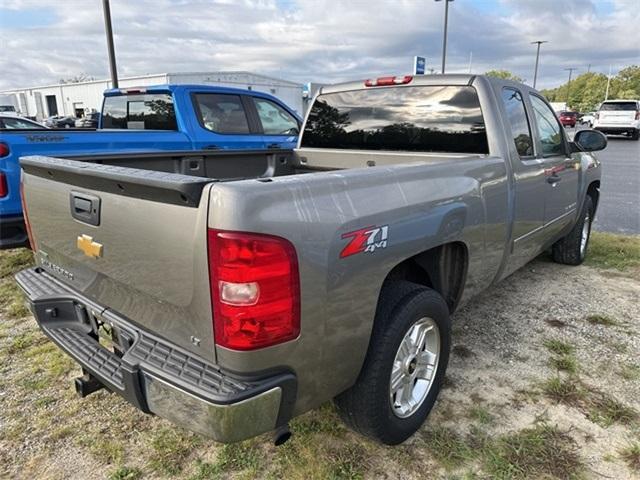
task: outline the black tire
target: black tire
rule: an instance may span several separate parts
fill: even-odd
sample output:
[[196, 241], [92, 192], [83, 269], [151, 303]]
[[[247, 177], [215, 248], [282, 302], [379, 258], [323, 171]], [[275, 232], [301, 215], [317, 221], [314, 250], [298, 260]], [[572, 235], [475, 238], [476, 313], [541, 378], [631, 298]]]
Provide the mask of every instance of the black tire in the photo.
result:
[[[415, 433], [423, 424], [435, 403], [443, 382], [449, 356], [451, 330], [448, 307], [443, 298], [434, 290], [406, 281], [397, 280], [385, 282], [378, 303], [373, 331], [364, 365], [356, 382], [352, 387], [335, 398], [335, 403], [344, 422], [355, 431], [387, 445], [395, 445], [401, 443]], [[394, 360], [400, 344], [411, 327], [423, 317], [431, 318], [439, 328], [440, 354], [434, 379], [428, 392], [419, 408], [408, 417], [402, 418], [393, 413], [389, 392], [391, 373]]]
[[[591, 197], [587, 195], [583, 204], [578, 220], [569, 234], [564, 237], [553, 245], [552, 250], [553, 260], [558, 263], [570, 265], [580, 265], [585, 260], [590, 235], [594, 209]], [[587, 238], [583, 249], [582, 247], [582, 236], [585, 223], [588, 222], [587, 229]]]
[[637, 130], [634, 130], [631, 136], [632, 140], [638, 141], [640, 138], [640, 129], [635, 129]]

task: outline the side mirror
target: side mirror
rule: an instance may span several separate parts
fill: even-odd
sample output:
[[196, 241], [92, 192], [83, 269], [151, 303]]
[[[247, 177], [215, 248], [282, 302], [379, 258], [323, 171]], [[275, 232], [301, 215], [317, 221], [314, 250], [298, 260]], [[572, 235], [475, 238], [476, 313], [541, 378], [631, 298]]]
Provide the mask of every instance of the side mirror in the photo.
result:
[[578, 148], [578, 151], [582, 151], [589, 152], [603, 150], [607, 145], [607, 137], [599, 131], [587, 129], [576, 132], [573, 142]]

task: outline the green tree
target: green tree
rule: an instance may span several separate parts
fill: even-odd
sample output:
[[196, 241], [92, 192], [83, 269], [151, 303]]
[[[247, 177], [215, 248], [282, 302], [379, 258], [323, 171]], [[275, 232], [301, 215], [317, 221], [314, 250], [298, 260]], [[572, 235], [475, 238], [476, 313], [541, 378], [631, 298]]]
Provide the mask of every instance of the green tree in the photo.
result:
[[485, 75], [497, 78], [511, 80], [518, 82], [522, 82], [522, 78], [516, 75], [507, 70], [496, 69], [498, 70], [490, 70], [484, 73]]

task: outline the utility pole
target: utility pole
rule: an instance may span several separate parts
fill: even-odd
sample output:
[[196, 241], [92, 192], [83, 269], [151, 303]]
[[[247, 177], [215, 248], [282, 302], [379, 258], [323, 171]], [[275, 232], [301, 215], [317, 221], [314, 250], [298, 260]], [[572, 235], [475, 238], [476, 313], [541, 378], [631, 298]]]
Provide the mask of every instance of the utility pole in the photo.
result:
[[453, 2], [453, 0], [434, 0], [437, 2], [444, 1], [445, 5], [444, 26], [443, 44], [442, 59], [442, 66], [441, 73], [444, 74], [445, 72], [446, 56], [447, 40], [448, 18], [448, 6], [449, 2]]
[[103, 0], [103, 9], [108, 52], [110, 71], [112, 84], [112, 88], [118, 88], [118, 78], [116, 64], [111, 17], [109, 0]]
[[610, 64], [609, 68], [609, 72], [607, 78], [607, 83], [605, 95], [605, 101], [608, 100], [609, 90], [610, 86], [611, 76], [612, 67]]
[[531, 42], [531, 44], [537, 44], [536, 60], [535, 63], [534, 74], [533, 87], [535, 90], [536, 86], [537, 80], [537, 75], [539, 62], [540, 48], [541, 44], [546, 43], [548, 43], [548, 41], [533, 41], [535, 42]]
[[569, 76], [567, 88], [567, 97], [566, 101], [567, 109], [569, 108], [570, 92], [570, 85], [572, 76], [572, 72], [578, 68], [566, 68], [563, 70], [568, 71], [569, 71]]
[[470, 50], [469, 63], [468, 73], [471, 74], [472, 68], [472, 66], [473, 52], [471, 51]]

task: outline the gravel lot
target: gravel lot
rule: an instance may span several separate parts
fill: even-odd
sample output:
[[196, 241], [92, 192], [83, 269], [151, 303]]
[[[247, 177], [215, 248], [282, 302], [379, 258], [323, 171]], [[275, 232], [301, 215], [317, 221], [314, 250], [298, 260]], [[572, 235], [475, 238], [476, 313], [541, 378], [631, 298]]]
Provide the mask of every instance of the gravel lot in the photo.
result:
[[[226, 447], [181, 430], [160, 419], [141, 414], [118, 397], [103, 391], [81, 400], [74, 395], [71, 381], [80, 370], [43, 337], [32, 318], [20, 314], [19, 308], [0, 304], [0, 478], [136, 479], [141, 478], [352, 478], [416, 479], [429, 478], [640, 478], [640, 441], [640, 310], [640, 241], [636, 237], [631, 266], [622, 271], [592, 266], [568, 267], [554, 264], [544, 255], [458, 311], [454, 317], [454, 346], [445, 389], [424, 428], [401, 447], [381, 447], [344, 429], [330, 404], [293, 421], [294, 438], [283, 447], [272, 447], [267, 436]], [[591, 247], [596, 252], [612, 243], [607, 239]], [[0, 273], [9, 256], [1, 254]], [[620, 250], [620, 258], [630, 259], [626, 250]]]

